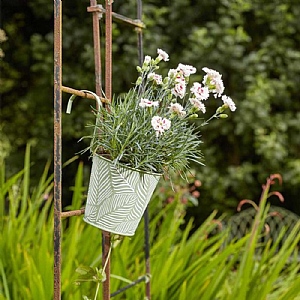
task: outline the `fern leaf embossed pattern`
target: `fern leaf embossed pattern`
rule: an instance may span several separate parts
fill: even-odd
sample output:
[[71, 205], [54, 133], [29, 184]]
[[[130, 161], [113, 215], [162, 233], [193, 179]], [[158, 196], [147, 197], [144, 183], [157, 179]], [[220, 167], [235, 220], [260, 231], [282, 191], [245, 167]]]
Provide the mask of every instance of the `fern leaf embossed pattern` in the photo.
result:
[[84, 221], [100, 229], [117, 234], [129, 236], [134, 235], [136, 229], [151, 198], [157, 184], [160, 178], [160, 174], [154, 174], [142, 173], [132, 169], [113, 164], [112, 162], [94, 154], [87, 201], [85, 212]]

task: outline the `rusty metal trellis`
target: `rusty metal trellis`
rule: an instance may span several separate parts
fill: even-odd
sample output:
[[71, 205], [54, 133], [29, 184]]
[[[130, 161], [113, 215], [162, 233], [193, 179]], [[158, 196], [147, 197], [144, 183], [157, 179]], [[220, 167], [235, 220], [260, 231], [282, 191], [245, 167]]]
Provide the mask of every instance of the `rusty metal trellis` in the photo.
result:
[[[54, 300], [61, 300], [61, 270], [62, 266], [61, 255], [61, 234], [62, 218], [82, 215], [85, 209], [80, 209], [66, 212], [62, 212], [62, 160], [61, 156], [62, 152], [62, 92], [73, 94], [84, 98], [95, 99], [94, 95], [62, 85], [62, 0], [54, 0]], [[90, 6], [86, 8], [88, 12], [92, 13], [93, 23], [94, 56], [95, 70], [95, 86], [96, 94], [100, 97], [102, 93], [102, 86], [100, 37], [99, 22], [103, 14], [105, 14], [105, 90], [106, 99], [100, 98], [104, 102], [112, 100], [112, 18], [115, 18], [134, 26], [137, 32], [137, 43], [139, 62], [141, 65], [143, 61], [143, 43], [142, 30], [144, 27], [142, 20], [142, 0], [137, 0], [137, 19], [135, 20], [126, 17], [112, 12], [112, 6], [113, 0], [105, 0], [105, 8], [101, 5], [97, 5], [97, 0], [90, 0]], [[103, 299], [107, 300], [141, 282], [145, 281], [145, 292], [147, 299], [151, 299], [150, 283], [149, 279], [150, 269], [149, 223], [148, 208], [144, 214], [145, 242], [145, 264], [146, 274], [140, 277], [132, 283], [111, 294], [110, 291], [110, 259], [107, 259], [110, 246], [110, 233], [102, 231], [102, 263], [107, 262], [105, 271], [107, 280], [103, 284]]]

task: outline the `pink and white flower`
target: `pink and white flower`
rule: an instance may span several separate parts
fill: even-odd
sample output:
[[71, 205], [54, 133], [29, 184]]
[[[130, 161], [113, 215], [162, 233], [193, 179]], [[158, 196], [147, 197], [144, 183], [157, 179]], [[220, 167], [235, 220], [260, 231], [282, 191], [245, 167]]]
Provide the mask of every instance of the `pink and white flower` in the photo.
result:
[[190, 102], [193, 106], [194, 107], [198, 110], [202, 111], [202, 113], [205, 113], [206, 112], [206, 108], [202, 101], [201, 101], [198, 99], [194, 98], [190, 98], [189, 100]]
[[196, 68], [192, 66], [188, 65], [186, 65], [179, 63], [178, 67], [177, 68], [178, 71], [182, 72], [182, 73], [184, 77], [188, 77], [192, 74], [196, 73]]
[[175, 69], [170, 69], [168, 72], [168, 76], [170, 79], [174, 78], [177, 74], [177, 70]]
[[171, 121], [169, 119], [163, 118], [159, 116], [154, 116], [151, 121], [151, 124], [155, 131], [156, 131], [156, 135], [158, 136], [164, 133], [164, 131], [168, 130], [171, 126]]
[[178, 116], [183, 117], [186, 115], [186, 111], [184, 111], [184, 109], [182, 105], [178, 103], [171, 103], [169, 108], [171, 112], [173, 112], [177, 114]]
[[222, 75], [218, 72], [208, 68], [206, 67], [202, 69], [202, 70], [207, 73], [204, 77], [203, 80], [203, 84], [207, 86], [212, 93], [214, 93], [214, 96], [219, 98], [224, 91], [224, 85], [222, 79]]
[[197, 99], [203, 100], [207, 100], [209, 97], [209, 91], [208, 87], [203, 86], [199, 83], [197, 82], [195, 82], [191, 88], [190, 90], [194, 95]]
[[233, 100], [229, 97], [225, 95], [223, 95], [221, 99], [222, 99], [223, 103], [228, 106], [231, 111], [235, 111], [236, 110], [236, 106]]
[[185, 78], [182, 73], [177, 71], [176, 75], [175, 76], [175, 83], [181, 83], [186, 85], [186, 81]]
[[144, 64], [148, 65], [151, 61], [151, 56], [147, 56], [149, 55], [145, 56], [144, 60]]
[[157, 49], [158, 58], [161, 60], [168, 61], [169, 61], [169, 56], [166, 52], [161, 49]]
[[153, 72], [148, 74], [148, 79], [151, 80], [155, 81], [155, 83], [159, 85], [162, 84], [162, 76]]
[[185, 82], [181, 80], [182, 81], [178, 81], [175, 85], [173, 89], [171, 89], [172, 94], [176, 96], [176, 97], [180, 97], [181, 99], [185, 96], [186, 90], [186, 86]]
[[156, 107], [160, 104], [159, 103], [158, 101], [152, 101], [148, 99], [144, 98], [143, 97], [140, 101], [139, 106], [143, 108], [150, 107]]

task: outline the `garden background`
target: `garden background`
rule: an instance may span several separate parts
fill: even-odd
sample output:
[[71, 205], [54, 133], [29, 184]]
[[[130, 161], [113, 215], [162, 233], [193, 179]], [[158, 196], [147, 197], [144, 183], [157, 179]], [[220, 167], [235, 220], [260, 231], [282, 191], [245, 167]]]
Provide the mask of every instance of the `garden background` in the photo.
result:
[[[223, 74], [227, 94], [231, 95], [237, 105], [237, 112], [221, 122], [213, 122], [202, 130], [203, 148], [206, 166], [197, 169], [197, 177], [202, 182], [200, 204], [193, 212], [202, 220], [214, 209], [234, 213], [237, 202], [243, 198], [257, 199], [260, 193], [260, 185], [270, 173], [280, 173], [285, 183], [283, 189], [286, 207], [300, 214], [300, 100], [300, 37], [299, 32], [300, 2], [296, 0], [283, 1], [252, 1], [248, 0], [190, 1], [185, 0], [165, 1], [152, 1], [143, 2], [143, 20], [147, 27], [144, 33], [144, 54], [155, 56], [157, 47], [170, 53], [174, 67], [180, 62], [193, 65], [200, 71], [203, 66], [214, 68]], [[0, 45], [6, 55], [1, 60], [0, 140], [1, 160], [6, 157], [7, 171], [11, 174], [21, 168], [26, 144], [30, 142], [32, 146], [33, 175], [38, 178], [46, 161], [53, 156], [53, 2], [46, 0], [21, 1], [15, 0], [1, 0], [1, 25], [8, 39]], [[92, 18], [86, 10], [89, 1], [65, 1], [63, 3], [63, 58], [64, 64], [63, 84], [74, 88], [94, 90], [93, 71]], [[137, 64], [136, 35], [132, 28], [120, 23], [115, 23], [113, 33], [113, 92], [118, 94], [128, 90], [137, 75], [135, 68]], [[87, 146], [88, 141], [78, 143], [79, 138], [87, 132], [86, 124], [92, 122], [89, 105], [82, 100], [70, 116], [63, 115], [63, 152], [65, 161]], [[136, 2], [130, 1], [115, 1], [113, 8], [116, 12], [136, 19]], [[76, 166], [72, 165], [64, 178], [65, 194], [73, 179]], [[69, 95], [64, 95], [64, 109]], [[102, 34], [105, 27], [101, 24]], [[212, 102], [211, 111], [215, 109]]]
[[[170, 54], [172, 64], [176, 67], [179, 62], [195, 66], [199, 70], [205, 66], [218, 70], [223, 76], [227, 94], [231, 96], [237, 105], [237, 111], [227, 119], [214, 122], [202, 129], [202, 148], [206, 166], [195, 169], [197, 179], [202, 183], [196, 187], [199, 206], [192, 205], [187, 210], [186, 220], [194, 216], [196, 229], [216, 209], [219, 215], [223, 213], [234, 214], [239, 200], [246, 198], [258, 201], [261, 191], [261, 185], [272, 172], [282, 174], [284, 185], [279, 188], [285, 199], [284, 205], [275, 200], [274, 205], [282, 205], [299, 215], [300, 211], [300, 38], [300, 0], [273, 1], [267, 0], [212, 0], [192, 1], [185, 0], [163, 1], [153, 0], [143, 2], [143, 20], [146, 25], [144, 33], [144, 54], [155, 56], [157, 47], [163, 49]], [[5, 35], [1, 32], [0, 41], [4, 56], [0, 58], [1, 69], [0, 86], [0, 164], [5, 167], [7, 179], [23, 168], [26, 145], [30, 144], [31, 154], [30, 186], [38, 186], [47, 162], [53, 158], [53, 2], [48, 0], [1, 0], [0, 28], [4, 30]], [[63, 84], [78, 89], [94, 90], [94, 63], [92, 37], [92, 17], [86, 10], [89, 0], [63, 0]], [[113, 91], [117, 94], [127, 91], [136, 77], [137, 53], [134, 29], [116, 21], [113, 30]], [[71, 115], [63, 115], [63, 161], [70, 159], [87, 145], [88, 141], [77, 142], [81, 137], [89, 132], [86, 125], [93, 121], [89, 104], [84, 100], [78, 102]], [[87, 186], [90, 161], [86, 154], [65, 167], [63, 174], [63, 198], [65, 206], [70, 205], [73, 196], [75, 175], [82, 168], [82, 188]], [[134, 0], [122, 1], [115, 0], [113, 6], [115, 12], [136, 19], [136, 4]], [[216, 109], [217, 103], [212, 102], [207, 109], [212, 112]], [[102, 41], [104, 44], [104, 25], [101, 24]], [[69, 95], [64, 95], [64, 112]]]

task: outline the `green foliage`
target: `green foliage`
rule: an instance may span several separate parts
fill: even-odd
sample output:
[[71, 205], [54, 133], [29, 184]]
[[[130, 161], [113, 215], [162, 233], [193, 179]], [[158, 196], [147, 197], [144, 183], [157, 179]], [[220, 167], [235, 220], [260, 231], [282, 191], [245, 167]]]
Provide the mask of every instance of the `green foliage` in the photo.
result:
[[[7, 37], [4, 31], [0, 28], [0, 44], [6, 41], [7, 39]], [[0, 49], [0, 59], [2, 59], [5, 55], [1, 47]], [[2, 85], [2, 81], [1, 79], [1, 83]]]
[[[300, 5], [294, 1], [259, 1], [241, 0], [197, 1], [181, 0], [167, 1], [143, 1], [143, 20], [147, 26], [144, 32], [144, 52], [154, 56], [157, 48], [164, 48], [171, 56], [175, 67], [179, 62], [188, 63], [200, 69], [204, 65], [219, 70], [223, 75], [227, 91], [237, 102], [238, 109], [230, 122], [212, 125], [201, 130], [205, 141], [201, 146], [206, 162], [206, 167], [201, 169], [201, 208], [196, 212], [200, 224], [214, 207], [221, 211], [233, 211], [237, 201], [245, 195], [257, 199], [260, 182], [270, 173], [281, 172], [286, 184], [283, 191], [288, 207], [299, 213], [300, 207], [298, 199], [300, 182], [299, 171], [299, 141], [300, 120], [298, 96], [300, 91], [300, 50], [299, 26]], [[3, 2], [3, 24], [8, 40], [0, 45], [6, 55], [1, 62], [3, 80], [0, 116], [3, 139], [12, 155], [8, 159], [8, 172], [12, 174], [21, 167], [23, 157], [19, 154], [28, 141], [32, 141], [36, 161], [41, 166], [52, 154], [52, 147], [49, 138], [52, 134], [52, 90], [53, 67], [52, 4], [45, 0], [35, 0], [28, 3], [24, 2], [18, 6]], [[85, 11], [89, 1], [67, 1], [63, 1], [63, 57], [64, 61], [63, 84], [74, 88], [94, 90], [93, 50], [91, 16]], [[136, 36], [132, 28], [120, 22], [115, 22], [113, 30], [113, 91], [117, 94], [127, 90], [135, 79], [135, 67], [137, 63]], [[85, 142], [77, 145], [76, 141], [82, 136], [92, 134], [84, 127], [92, 118], [84, 101], [80, 101], [70, 118], [63, 118], [63, 137], [64, 155], [68, 157], [88, 146]], [[113, 7], [116, 12], [136, 19], [136, 0], [114, 1]], [[101, 21], [102, 46], [104, 44], [104, 25]], [[216, 104], [211, 103], [210, 112], [215, 112]], [[67, 96], [62, 107], [66, 107]]]
[[291, 77], [299, 78], [300, 67], [299, 60], [299, 37], [296, 37], [294, 30], [300, 26], [296, 22], [299, 15], [299, 4], [262, 1], [221, 1], [216, 10], [216, 20], [211, 20], [199, 26], [195, 26], [188, 38], [190, 47], [183, 56], [195, 56], [196, 50], [200, 57], [200, 62], [204, 57], [209, 61], [208, 65], [216, 66], [220, 63], [224, 71], [225, 82], [233, 98], [237, 100], [238, 110], [233, 117], [233, 122], [224, 124], [219, 133], [222, 137], [217, 137], [212, 126], [203, 130], [203, 136], [208, 137], [203, 143], [203, 153], [207, 159], [206, 163], [207, 167], [202, 170], [203, 176], [203, 205], [214, 202], [214, 207], [224, 210], [224, 202], [229, 206], [235, 205], [236, 199], [246, 196], [253, 198], [259, 196], [253, 191], [258, 191], [257, 182], [262, 181], [269, 173], [278, 172], [282, 174], [286, 184], [283, 191], [288, 206], [299, 213], [299, 184], [295, 185], [294, 177], [299, 149], [299, 139], [296, 133], [299, 129], [299, 103], [294, 101], [299, 93], [299, 83]]
[[[299, 250], [297, 246], [300, 240], [299, 222], [290, 232], [279, 249], [285, 230], [283, 230], [276, 241], [262, 245], [260, 240], [268, 208], [265, 200], [270, 188], [267, 184], [251, 233], [237, 241], [228, 241], [227, 230], [216, 233], [215, 212], [196, 230], [192, 234], [193, 220], [188, 221], [184, 227], [185, 205], [179, 201], [186, 191], [178, 191], [172, 203], [160, 201], [161, 189], [155, 196], [150, 205], [151, 222], [150, 227], [151, 253], [151, 286], [153, 299], [189, 299], [193, 300], [204, 299], [296, 299], [300, 296], [299, 289]], [[0, 173], [1, 226], [0, 237], [0, 300], [18, 299], [23, 300], [53, 299], [53, 222], [52, 201], [53, 175], [48, 176], [49, 163], [47, 164], [36, 188], [30, 185], [30, 149], [28, 146], [24, 166], [24, 170], [5, 180], [4, 167]], [[73, 217], [63, 222], [62, 249], [62, 299], [82, 299], [84, 294], [86, 299], [93, 299], [97, 288], [103, 279], [101, 267], [101, 235], [98, 229], [83, 222], [81, 217]], [[143, 226], [141, 223], [134, 237], [114, 242], [111, 257], [111, 288], [112, 292], [135, 280], [145, 273], [144, 258]], [[72, 205], [67, 209], [78, 209], [82, 204], [86, 190], [83, 185], [83, 165], [79, 164], [74, 183]], [[119, 295], [115, 299], [142, 299], [144, 295], [144, 284], [140, 284]], [[260, 258], [255, 254], [260, 250]], [[98, 299], [101, 298], [101, 286]]]
[[1, 182], [0, 191], [1, 212], [0, 267], [1, 272], [0, 295], [1, 299], [47, 299], [48, 295], [52, 293], [52, 283], [53, 277], [51, 267], [53, 260], [51, 250], [53, 248], [51, 238], [44, 238], [52, 235], [52, 215], [49, 209], [52, 203], [52, 199], [51, 195], [46, 201], [45, 196], [51, 192], [53, 184], [51, 177], [48, 177], [48, 171], [50, 164], [46, 165], [44, 173], [41, 176], [39, 184], [29, 193], [30, 183], [30, 175], [29, 146], [25, 158], [24, 170], [18, 173], [5, 181], [4, 167], [1, 168]]

